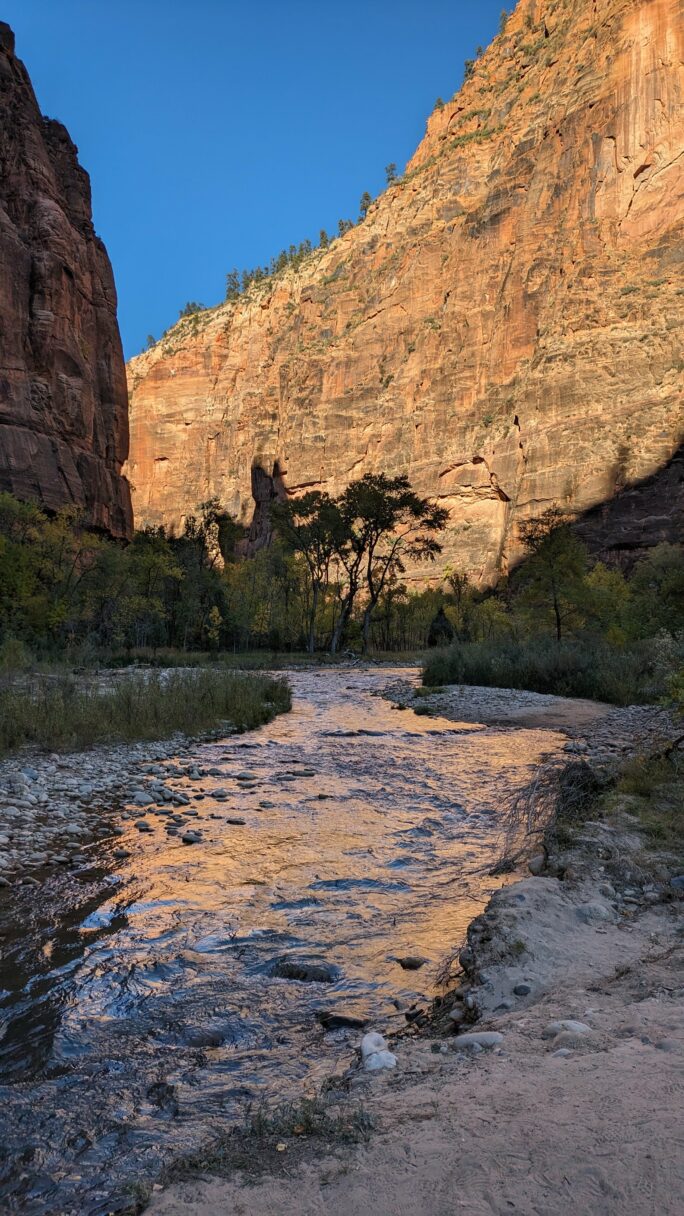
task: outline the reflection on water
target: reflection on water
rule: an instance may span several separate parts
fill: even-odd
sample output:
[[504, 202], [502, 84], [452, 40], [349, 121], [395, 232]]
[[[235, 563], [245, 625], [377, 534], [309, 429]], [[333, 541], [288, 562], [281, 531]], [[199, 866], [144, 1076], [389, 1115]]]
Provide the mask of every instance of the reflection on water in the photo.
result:
[[[199, 1145], [215, 1122], [239, 1118], [246, 1102], [298, 1093], [348, 1064], [359, 1031], [324, 1032], [316, 1015], [325, 1009], [364, 1017], [384, 1032], [405, 1024], [404, 1009], [433, 994], [438, 962], [458, 944], [495, 883], [482, 874], [495, 853], [499, 809], [506, 794], [529, 778], [531, 766], [563, 740], [549, 731], [487, 729], [398, 711], [376, 694], [397, 672], [326, 672], [293, 673], [294, 711], [247, 737], [199, 747], [194, 758], [200, 777], [188, 777], [177, 765], [157, 779], [191, 797], [180, 828], [200, 831], [202, 843], [185, 845], [165, 802], [126, 821], [127, 834], [97, 846], [87, 869], [46, 879], [39, 903], [15, 908], [0, 993], [4, 1165], [2, 1191], [10, 1211], [105, 1213], [125, 1205], [130, 1180], [152, 1174], [170, 1153]], [[271, 973], [282, 962], [316, 968], [317, 983], [280, 978]], [[395, 959], [412, 953], [430, 960], [419, 972], [404, 972]], [[155, 831], [140, 835], [132, 823], [142, 815]], [[113, 856], [123, 844], [131, 853], [124, 861]]]

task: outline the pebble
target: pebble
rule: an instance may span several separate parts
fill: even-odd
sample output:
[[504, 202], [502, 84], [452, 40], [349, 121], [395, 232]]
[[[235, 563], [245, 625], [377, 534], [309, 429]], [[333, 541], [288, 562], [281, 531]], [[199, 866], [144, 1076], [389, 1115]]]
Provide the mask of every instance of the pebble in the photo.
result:
[[404, 970], [417, 970], [423, 967], [428, 961], [428, 959], [424, 957], [415, 955], [408, 955], [410, 956], [399, 957], [395, 959]]
[[190, 844], [199, 843], [202, 841], [202, 837], [200, 833], [196, 831], [191, 830], [183, 833], [181, 839], [184, 844]]
[[530, 994], [532, 990], [531, 985], [525, 982], [522, 982], [515, 985], [513, 991], [515, 996], [525, 996]]

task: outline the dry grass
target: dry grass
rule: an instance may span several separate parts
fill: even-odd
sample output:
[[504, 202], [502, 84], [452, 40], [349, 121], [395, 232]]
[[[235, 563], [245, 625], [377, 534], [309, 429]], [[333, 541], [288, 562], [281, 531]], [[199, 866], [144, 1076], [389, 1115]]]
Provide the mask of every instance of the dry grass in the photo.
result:
[[8, 682], [0, 688], [0, 755], [30, 744], [52, 750], [79, 749], [106, 742], [160, 739], [177, 732], [196, 734], [226, 726], [241, 730], [256, 727], [291, 707], [290, 688], [285, 680], [256, 674], [243, 674], [217, 669], [199, 669], [190, 671], [152, 672], [121, 675], [106, 685], [65, 675], [50, 678], [43, 675]]

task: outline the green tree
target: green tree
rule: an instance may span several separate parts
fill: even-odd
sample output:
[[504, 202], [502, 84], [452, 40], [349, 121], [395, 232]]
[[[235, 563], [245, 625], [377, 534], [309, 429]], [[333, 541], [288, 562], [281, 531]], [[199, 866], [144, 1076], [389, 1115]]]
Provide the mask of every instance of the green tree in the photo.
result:
[[365, 221], [369, 208], [373, 202], [372, 197], [368, 191], [365, 191], [362, 195], [360, 201], [360, 219]]
[[234, 268], [226, 274], [226, 300], [234, 300], [238, 298], [241, 292], [241, 278], [240, 273], [237, 268]]
[[322, 228], [319, 234], [319, 248], [327, 248], [329, 244], [329, 238], [326, 230]]
[[152, 334], [148, 334], [146, 341], [146, 349], [149, 350], [153, 348], [156, 344], [156, 339]]
[[397, 166], [395, 162], [390, 162], [385, 168], [386, 182], [388, 186], [394, 183], [397, 179]]
[[188, 301], [183, 308], [179, 310], [179, 318], [182, 318], [194, 315], [206, 310], [206, 306], [204, 304], [194, 301]]
[[498, 30], [499, 34], [504, 34], [508, 21], [509, 17], [509, 13], [506, 9], [502, 9], [500, 14], [499, 21], [499, 28]]
[[570, 528], [566, 514], [554, 505], [538, 517], [520, 524], [519, 534], [527, 559], [518, 573], [518, 582], [522, 588], [520, 599], [527, 609], [543, 616], [544, 612], [551, 611], [557, 642], [561, 642], [566, 626], [577, 621], [578, 611], [584, 598], [583, 581], [587, 566], [587, 553], [585, 547]]
[[674, 637], [684, 630], [684, 546], [667, 543], [661, 543], [650, 550], [635, 566], [629, 580], [630, 604], [628, 615], [629, 628], [633, 637], [644, 637], [653, 636], [660, 631], [665, 631]]

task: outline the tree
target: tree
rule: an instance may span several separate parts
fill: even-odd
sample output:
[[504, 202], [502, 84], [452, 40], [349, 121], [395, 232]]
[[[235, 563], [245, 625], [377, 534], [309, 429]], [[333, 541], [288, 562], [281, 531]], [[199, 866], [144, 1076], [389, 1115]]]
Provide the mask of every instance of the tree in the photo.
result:
[[383, 591], [405, 568], [405, 559], [416, 561], [433, 560], [442, 548], [434, 536], [446, 526], [448, 511], [417, 495], [412, 489], [406, 474], [390, 479], [385, 474], [369, 474], [358, 480], [351, 482], [337, 501], [343, 526], [336, 555], [346, 574], [346, 587], [333, 640], [333, 652], [339, 646], [357, 594], [363, 581], [366, 596], [362, 626], [363, 650], [367, 650], [373, 612]]
[[183, 308], [179, 310], [179, 318], [191, 316], [206, 310], [206, 306], [204, 304], [194, 301], [188, 301]]
[[475, 59], [466, 59], [464, 63], [464, 81], [468, 80], [473, 76], [475, 64]]
[[459, 641], [470, 640], [470, 629], [474, 600], [473, 589], [468, 575], [452, 568], [448, 567], [445, 572], [445, 578], [451, 591], [452, 599], [450, 619], [454, 627], [456, 635]]
[[326, 230], [322, 228], [319, 234], [319, 247], [323, 248], [327, 248], [329, 244], [329, 238]]
[[233, 268], [233, 270], [229, 271], [226, 276], [226, 300], [233, 300], [239, 297], [241, 290], [241, 282], [240, 273], [237, 268]]
[[338, 222], [338, 232], [339, 236], [343, 236], [347, 232], [351, 230], [354, 226], [354, 221], [345, 219], [340, 219]]
[[631, 602], [629, 610], [630, 633], [638, 637], [653, 636], [662, 630], [674, 636], [684, 631], [684, 546], [662, 543], [652, 548], [635, 566], [630, 581]]
[[156, 340], [154, 336], [149, 333], [146, 340], [146, 349], [149, 350], [153, 348], [156, 344]]
[[434, 110], [440, 111], [444, 109], [444, 102], [440, 95], [436, 100], [434, 106]]
[[565, 513], [555, 505], [539, 516], [522, 523], [519, 530], [520, 539], [528, 557], [518, 575], [523, 587], [523, 602], [537, 612], [551, 608], [557, 642], [561, 642], [565, 627], [576, 615], [584, 597], [583, 580], [587, 565], [587, 553], [585, 547], [572, 531]]
[[386, 182], [388, 186], [394, 183], [397, 179], [397, 164], [391, 161], [385, 168]]
[[360, 216], [361, 220], [365, 220], [368, 210], [372, 203], [372, 197], [368, 191], [365, 191], [362, 195], [360, 201]]
[[343, 524], [339, 508], [326, 492], [310, 491], [299, 498], [282, 501], [275, 500], [271, 506], [271, 517], [275, 530], [303, 558], [307, 568], [311, 591], [307, 636], [307, 651], [313, 655], [315, 649], [317, 616], [321, 594], [328, 586], [332, 559], [343, 542]]
[[499, 23], [499, 34], [504, 34], [508, 21], [509, 17], [509, 13], [506, 9], [502, 9], [500, 14]]

